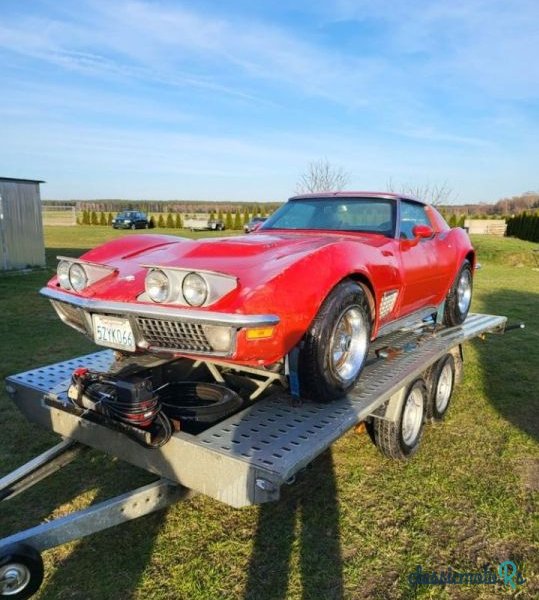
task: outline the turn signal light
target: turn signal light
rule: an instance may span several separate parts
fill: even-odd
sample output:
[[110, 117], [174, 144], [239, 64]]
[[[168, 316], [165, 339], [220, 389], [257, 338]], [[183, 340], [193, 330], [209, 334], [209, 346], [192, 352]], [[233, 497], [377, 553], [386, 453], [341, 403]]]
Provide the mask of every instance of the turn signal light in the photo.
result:
[[275, 327], [261, 327], [259, 328], [253, 328], [247, 329], [246, 336], [247, 340], [257, 340], [272, 337], [275, 331]]

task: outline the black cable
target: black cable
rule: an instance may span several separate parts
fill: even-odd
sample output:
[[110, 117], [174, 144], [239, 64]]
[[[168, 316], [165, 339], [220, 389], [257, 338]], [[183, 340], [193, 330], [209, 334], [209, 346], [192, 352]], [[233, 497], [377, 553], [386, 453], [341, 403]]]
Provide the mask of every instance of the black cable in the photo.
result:
[[[131, 435], [136, 441], [152, 448], [162, 447], [169, 440], [172, 434], [172, 425], [169, 419], [161, 410], [161, 404], [155, 392], [150, 398], [138, 399], [128, 392], [119, 397], [120, 383], [104, 374], [84, 370], [73, 372], [72, 381], [77, 390], [77, 399], [76, 404], [129, 426], [146, 431], [150, 434], [151, 442], [143, 442], [139, 436]], [[125, 431], [129, 436], [129, 430]]]

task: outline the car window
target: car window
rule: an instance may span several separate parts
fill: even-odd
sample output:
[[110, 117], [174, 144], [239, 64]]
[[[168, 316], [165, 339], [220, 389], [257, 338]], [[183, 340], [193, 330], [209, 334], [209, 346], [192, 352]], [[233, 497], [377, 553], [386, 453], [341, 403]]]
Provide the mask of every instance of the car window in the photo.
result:
[[392, 199], [342, 197], [336, 198], [311, 197], [290, 201], [275, 212], [262, 226], [262, 230], [275, 229], [297, 229], [371, 232], [389, 236], [394, 236], [395, 210], [395, 203]]
[[426, 213], [425, 208], [421, 203], [402, 200], [400, 206], [400, 235], [401, 239], [413, 239], [414, 237], [412, 231], [414, 226], [420, 224], [431, 225], [430, 221]]

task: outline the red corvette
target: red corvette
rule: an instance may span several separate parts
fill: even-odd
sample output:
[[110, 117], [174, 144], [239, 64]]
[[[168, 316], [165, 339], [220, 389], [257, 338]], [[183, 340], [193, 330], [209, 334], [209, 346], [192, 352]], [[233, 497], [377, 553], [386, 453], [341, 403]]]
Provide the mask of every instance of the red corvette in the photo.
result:
[[60, 257], [56, 275], [40, 293], [49, 298], [61, 319], [99, 344], [127, 352], [224, 360], [243, 365], [276, 368], [293, 349], [298, 348], [298, 372], [303, 395], [326, 401], [344, 394], [356, 383], [367, 357], [370, 341], [380, 336], [433, 316], [447, 325], [458, 325], [466, 318], [471, 302], [475, 254], [467, 234], [460, 228], [451, 229], [434, 207], [395, 194], [343, 192], [294, 196], [250, 236], [194, 240], [164, 235], [133, 235], [114, 240], [84, 254], [80, 259]]

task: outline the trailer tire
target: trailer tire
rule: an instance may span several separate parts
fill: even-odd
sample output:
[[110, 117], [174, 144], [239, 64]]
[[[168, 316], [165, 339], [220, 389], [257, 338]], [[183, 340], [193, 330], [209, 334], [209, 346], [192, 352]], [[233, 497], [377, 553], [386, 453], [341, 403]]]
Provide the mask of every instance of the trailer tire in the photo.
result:
[[468, 314], [471, 303], [473, 291], [473, 281], [472, 268], [470, 262], [466, 259], [463, 263], [446, 298], [443, 319], [443, 324], [447, 326], [456, 326], [462, 324], [465, 320]]
[[425, 414], [428, 396], [425, 381], [420, 378], [412, 382], [407, 388], [399, 415], [395, 422], [379, 418], [373, 419], [373, 426], [374, 442], [382, 454], [391, 459], [404, 460], [410, 458], [418, 449], [421, 439], [425, 422]]
[[0, 557], [0, 598], [5, 598], [11, 600], [24, 600], [30, 597], [37, 592], [43, 580], [44, 572], [43, 562], [40, 553], [30, 545], [20, 543], [9, 546], [2, 550]]
[[336, 286], [324, 301], [305, 336], [301, 346], [298, 361], [298, 369], [301, 395], [320, 402], [329, 402], [342, 396], [355, 385], [364, 366], [368, 354], [372, 325], [370, 309], [366, 292], [362, 286], [351, 280], [345, 280]]
[[452, 354], [446, 354], [432, 366], [428, 375], [429, 389], [429, 398], [427, 404], [426, 416], [428, 421], [442, 421], [449, 408], [455, 384], [455, 379], [456, 371], [454, 358]]

